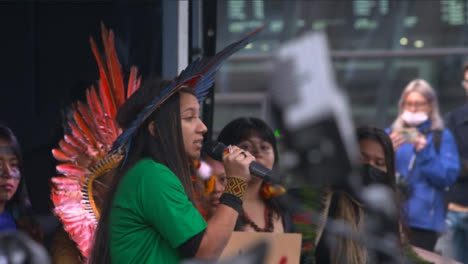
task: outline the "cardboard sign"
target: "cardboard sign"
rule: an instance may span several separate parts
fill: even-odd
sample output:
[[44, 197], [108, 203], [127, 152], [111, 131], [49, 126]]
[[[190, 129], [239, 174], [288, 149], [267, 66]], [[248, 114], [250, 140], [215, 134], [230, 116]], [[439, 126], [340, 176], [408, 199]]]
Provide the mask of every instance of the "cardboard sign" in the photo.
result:
[[265, 240], [269, 242], [269, 248], [265, 259], [264, 264], [296, 264], [300, 262], [301, 245], [302, 235], [297, 233], [289, 233], [285, 234], [281, 233], [247, 232], [233, 232], [231, 237], [220, 258], [220, 260], [235, 256], [240, 255], [247, 251], [250, 247], [256, 244], [261, 240]]

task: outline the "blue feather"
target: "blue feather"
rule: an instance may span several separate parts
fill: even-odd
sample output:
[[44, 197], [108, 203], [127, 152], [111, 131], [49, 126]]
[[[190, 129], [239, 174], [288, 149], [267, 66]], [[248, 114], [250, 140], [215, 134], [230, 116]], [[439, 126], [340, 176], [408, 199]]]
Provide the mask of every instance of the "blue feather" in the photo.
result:
[[193, 88], [195, 95], [199, 101], [203, 101], [205, 96], [207, 95], [212, 87], [215, 80], [215, 74], [225, 60], [231, 56], [231, 55], [244, 47], [253, 40], [253, 38], [265, 27], [261, 27], [251, 33], [240, 41], [231, 44], [211, 58], [198, 58], [188, 65], [170, 85], [162, 90], [159, 96], [153, 99], [149, 105], [140, 113], [138, 114], [136, 119], [132, 122], [131, 126], [120, 135], [113, 144], [111, 152], [117, 151], [126, 145], [132, 137], [135, 132], [139, 127], [159, 106], [162, 103], [170, 96], [176, 92], [187, 83], [195, 78], [195, 77], [200, 76]]

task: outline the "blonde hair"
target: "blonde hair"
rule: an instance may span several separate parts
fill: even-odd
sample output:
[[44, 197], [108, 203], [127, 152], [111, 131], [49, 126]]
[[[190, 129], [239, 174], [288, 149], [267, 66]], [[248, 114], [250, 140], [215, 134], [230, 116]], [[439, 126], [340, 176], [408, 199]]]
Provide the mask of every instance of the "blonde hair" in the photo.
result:
[[[322, 236], [328, 217], [332, 198], [334, 195], [337, 204], [332, 217], [342, 220], [346, 223], [353, 232], [360, 233], [364, 231], [364, 216], [365, 214], [361, 204], [355, 200], [352, 196], [345, 192], [339, 191], [334, 191], [330, 188], [325, 187], [321, 189], [321, 221], [317, 227], [315, 241], [315, 245], [317, 245]], [[330, 250], [330, 260], [332, 264], [349, 263], [356, 264], [367, 263], [368, 256], [367, 249], [359, 242], [343, 237], [335, 237]]]
[[[357, 241], [343, 237], [337, 237], [334, 244], [331, 249], [332, 254], [330, 255], [331, 263], [335, 264], [344, 263], [360, 264], [367, 263], [368, 256], [367, 249], [358, 241]], [[337, 211], [335, 217], [345, 221], [351, 229], [353, 231], [359, 233], [364, 232], [364, 211], [362, 205], [355, 200], [348, 194], [345, 192], [337, 192], [338, 198]]]
[[[322, 237], [328, 217], [332, 217], [344, 221], [353, 232], [358, 233], [364, 233], [364, 229], [366, 214], [365, 210], [362, 204], [345, 191], [336, 191], [329, 187], [324, 187], [320, 189], [320, 200], [319, 204], [320, 216], [320, 220], [316, 227], [316, 234], [314, 243], [316, 247]], [[366, 247], [362, 245], [362, 241], [357, 241], [343, 237], [334, 237], [332, 245], [330, 249], [330, 263], [335, 264], [347, 263], [354, 264], [360, 264], [367, 263], [369, 259], [368, 251]], [[398, 221], [399, 243], [401, 250], [400, 252], [403, 256], [406, 247], [410, 246], [406, 236], [405, 224], [400, 218]], [[331, 203], [334, 198], [336, 206], [331, 213], [330, 211]]]
[[400, 129], [405, 127], [404, 121], [402, 120], [401, 115], [403, 112], [403, 105], [406, 98], [409, 93], [413, 92], [417, 92], [424, 96], [431, 106], [433, 108], [429, 114], [429, 119], [431, 122], [431, 130], [442, 130], [444, 127], [443, 121], [441, 117], [436, 93], [429, 83], [422, 79], [415, 79], [408, 84], [403, 91], [399, 100], [398, 107], [399, 111], [397, 117], [392, 125], [392, 129]]

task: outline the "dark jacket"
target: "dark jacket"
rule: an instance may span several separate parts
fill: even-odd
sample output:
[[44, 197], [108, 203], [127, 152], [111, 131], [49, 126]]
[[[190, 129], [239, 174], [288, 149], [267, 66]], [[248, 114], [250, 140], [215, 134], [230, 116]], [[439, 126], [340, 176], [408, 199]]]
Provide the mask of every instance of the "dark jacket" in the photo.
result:
[[460, 173], [456, 183], [452, 186], [447, 194], [447, 202], [451, 202], [459, 204], [459, 205], [468, 206], [468, 171], [466, 168], [468, 161], [468, 104], [467, 104], [455, 109], [447, 114], [445, 119], [446, 121], [446, 126], [450, 129], [454, 136], [458, 148], [460, 160]]

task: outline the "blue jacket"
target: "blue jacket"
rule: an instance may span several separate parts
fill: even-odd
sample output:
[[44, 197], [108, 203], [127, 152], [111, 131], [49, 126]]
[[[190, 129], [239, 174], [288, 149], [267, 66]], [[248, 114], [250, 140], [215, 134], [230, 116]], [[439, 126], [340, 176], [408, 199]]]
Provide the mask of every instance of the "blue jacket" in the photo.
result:
[[[459, 157], [455, 141], [453, 135], [448, 129], [444, 129], [441, 136], [439, 152], [435, 149], [433, 141], [433, 132], [425, 133], [428, 142], [426, 146], [417, 153], [411, 143], [403, 143], [396, 152], [395, 156], [396, 173], [408, 181], [412, 190], [412, 195], [404, 204], [406, 211], [409, 226], [434, 231], [441, 231], [444, 227], [445, 212], [444, 199], [444, 189], [450, 186], [456, 181], [459, 170]], [[418, 130], [422, 133], [429, 130], [431, 123], [428, 121], [419, 126]], [[410, 162], [414, 156], [415, 158], [413, 167], [410, 171]]]

